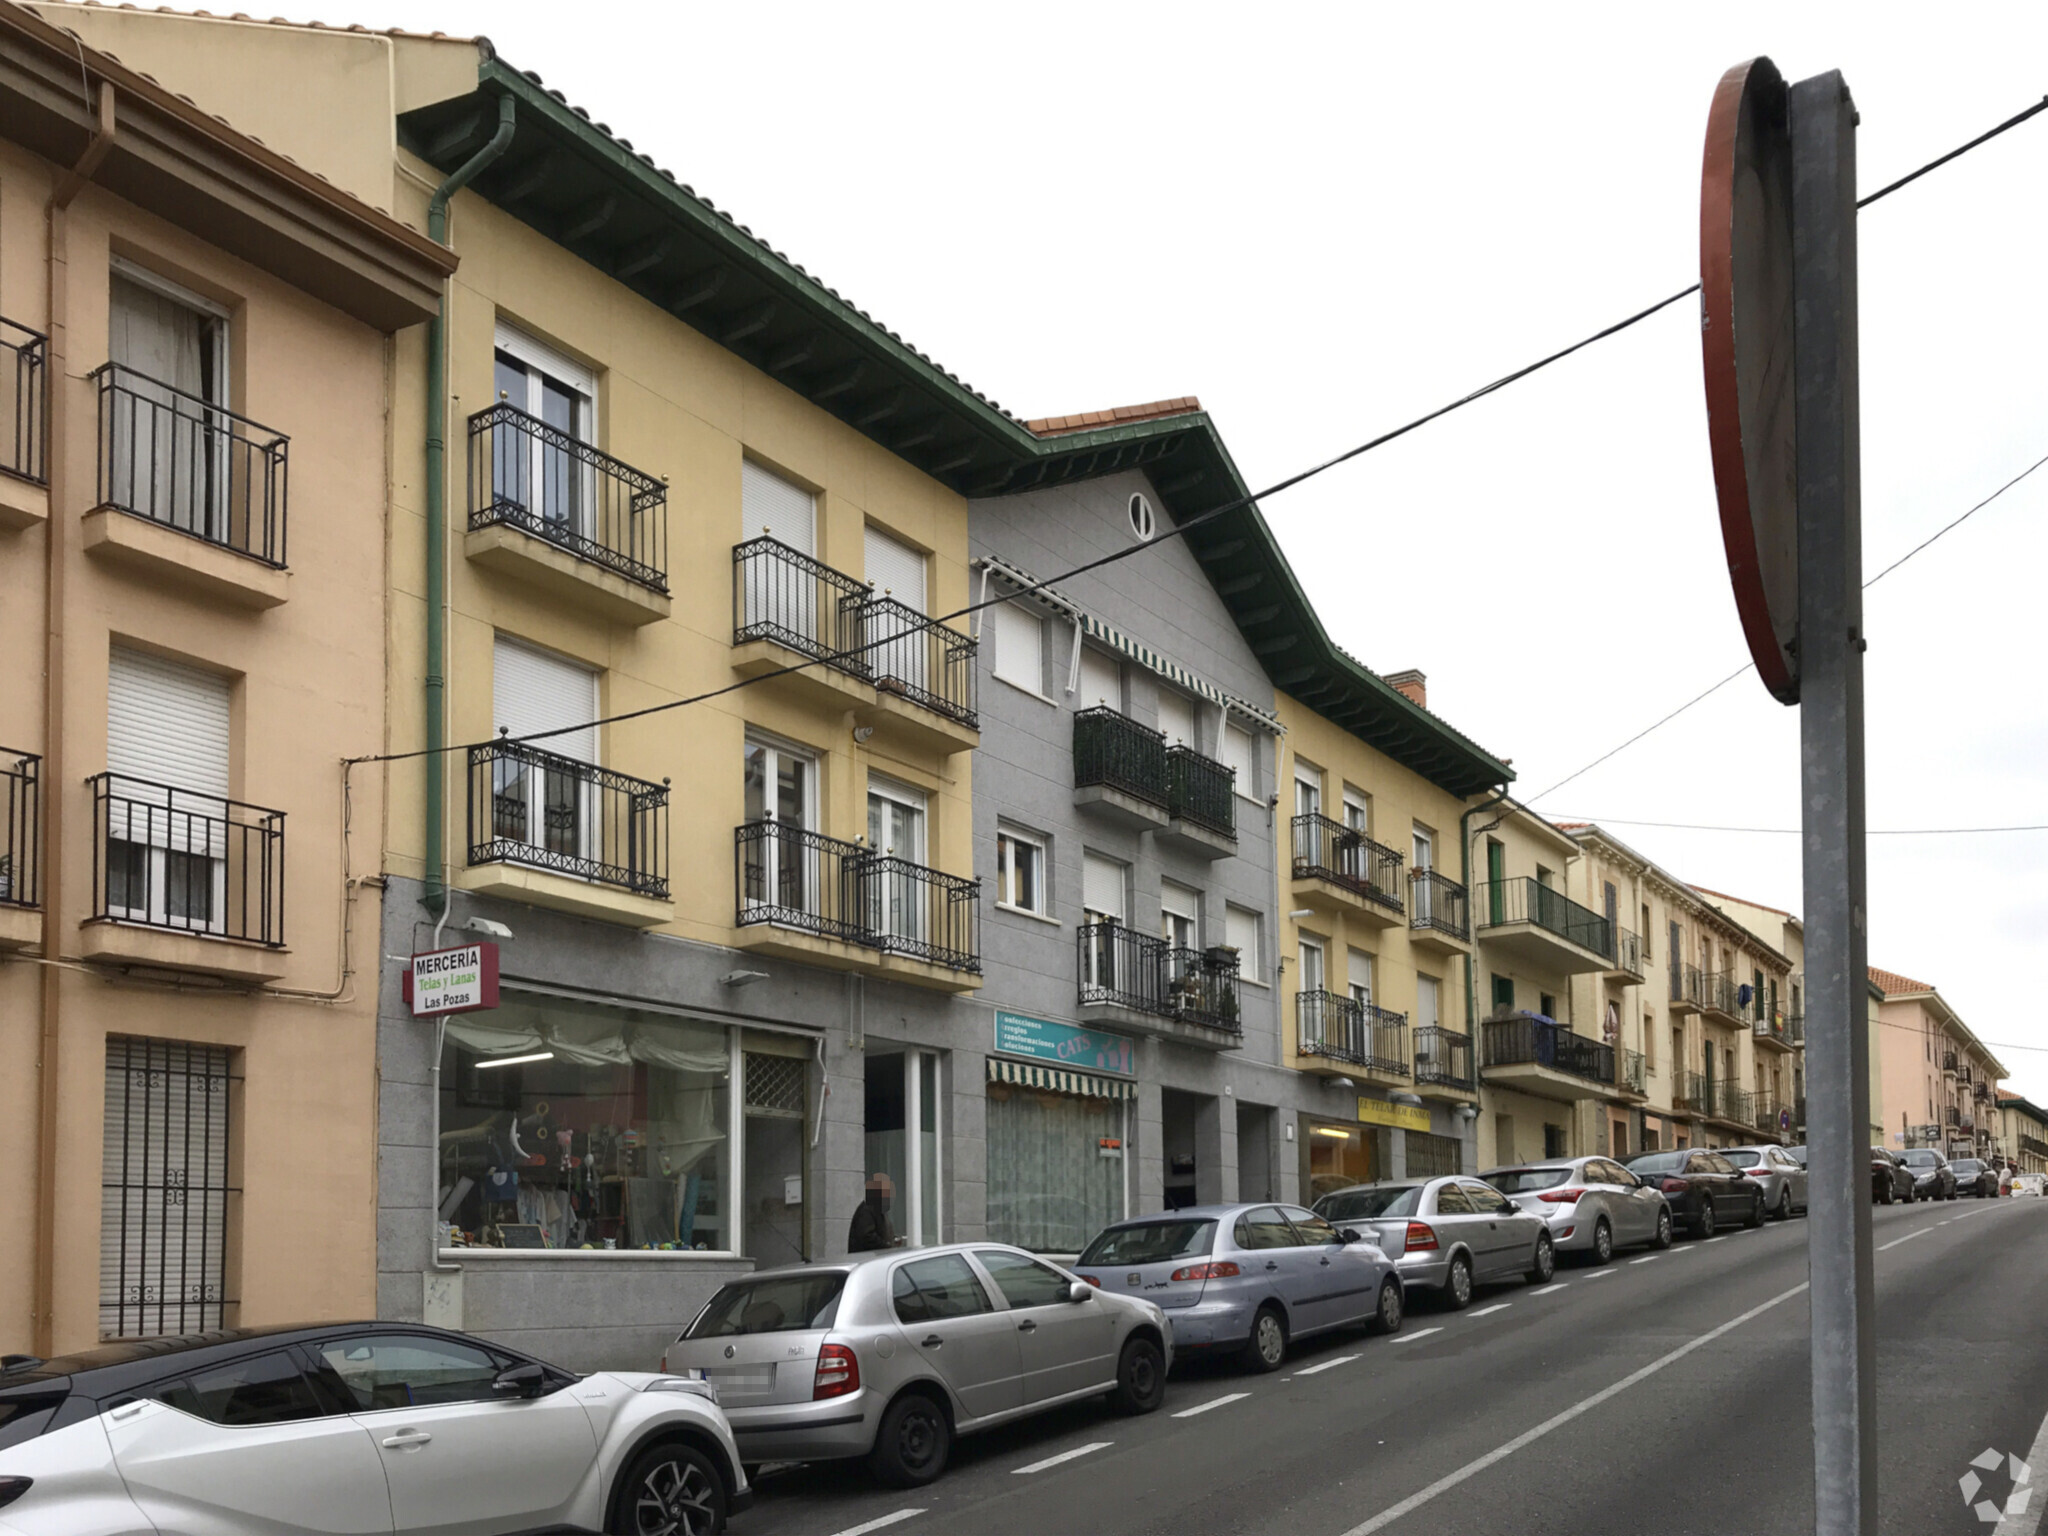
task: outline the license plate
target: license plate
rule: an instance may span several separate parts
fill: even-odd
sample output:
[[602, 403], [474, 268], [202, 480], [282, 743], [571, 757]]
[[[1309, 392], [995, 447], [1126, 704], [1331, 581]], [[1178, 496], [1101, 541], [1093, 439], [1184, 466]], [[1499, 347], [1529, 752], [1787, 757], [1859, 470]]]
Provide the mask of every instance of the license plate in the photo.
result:
[[708, 1378], [723, 1388], [730, 1388], [740, 1390], [765, 1390], [773, 1386], [774, 1368], [770, 1366], [756, 1369], [713, 1369], [707, 1372]]

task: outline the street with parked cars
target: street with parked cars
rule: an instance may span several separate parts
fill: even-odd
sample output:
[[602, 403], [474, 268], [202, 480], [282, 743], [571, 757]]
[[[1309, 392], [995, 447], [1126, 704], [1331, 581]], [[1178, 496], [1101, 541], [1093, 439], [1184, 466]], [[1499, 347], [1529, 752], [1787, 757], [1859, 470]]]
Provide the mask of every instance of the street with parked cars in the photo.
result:
[[[747, 1528], [843, 1536], [926, 1514], [923, 1502], [867, 1522], [829, 1509], [928, 1491], [962, 1455], [973, 1483], [992, 1456], [1031, 1456], [1020, 1475], [1116, 1448], [1119, 1423], [1162, 1415], [1179, 1424], [1243, 1400], [1259, 1377], [1304, 1383], [1354, 1361], [1366, 1335], [1383, 1335], [1408, 1363], [1443, 1356], [1453, 1314], [1484, 1318], [1665, 1257], [1682, 1230], [1697, 1252], [1767, 1225], [1802, 1230], [1808, 1190], [1798, 1150], [1767, 1146], [1553, 1159], [1452, 1176], [1386, 1181], [1326, 1192], [1311, 1209], [1275, 1202], [1190, 1207], [1117, 1222], [1096, 1235], [1071, 1264], [994, 1242], [892, 1249], [736, 1277], [682, 1326], [653, 1370], [578, 1375], [492, 1341], [419, 1325], [383, 1323], [249, 1330], [114, 1344], [60, 1360], [8, 1355], [0, 1366], [0, 1536], [271, 1536], [284, 1532], [601, 1532], [613, 1536], [715, 1536], [767, 1486], [778, 1509], [756, 1511]], [[1873, 1150], [1873, 1201], [2042, 1194], [2043, 1176]], [[1712, 1286], [1739, 1280], [1718, 1260], [1689, 1270]], [[1888, 1235], [1880, 1254], [1937, 1228]]]

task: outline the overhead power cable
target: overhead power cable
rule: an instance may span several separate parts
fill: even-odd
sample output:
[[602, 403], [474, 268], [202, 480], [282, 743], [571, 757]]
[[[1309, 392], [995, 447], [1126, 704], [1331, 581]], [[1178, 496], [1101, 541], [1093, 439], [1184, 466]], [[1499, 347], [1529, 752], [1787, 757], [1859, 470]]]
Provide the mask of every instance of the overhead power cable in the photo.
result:
[[[1224, 516], [1259, 503], [1381, 447], [1638, 324], [1700, 290], [1696, 282], [1581, 339], [1390, 430], [1279, 481], [1260, 492], [1234, 499], [1159, 531], [1151, 541], [1128, 546], [1018, 589], [936, 616], [931, 622], [942, 624], [965, 618], [982, 610], [1035, 595], [1049, 587], [1159, 546], [1168, 538], [1182, 537]], [[531, 743], [690, 707], [784, 676], [844, 661], [902, 642], [901, 634], [891, 634], [672, 701], [507, 739], [512, 742]], [[1860, 200], [1857, 207], [1865, 207], [2048, 109], [2048, 97]], [[368, 754], [344, 760], [350, 764], [404, 761], [451, 752], [465, 752], [479, 743], [459, 743], [395, 753]]]

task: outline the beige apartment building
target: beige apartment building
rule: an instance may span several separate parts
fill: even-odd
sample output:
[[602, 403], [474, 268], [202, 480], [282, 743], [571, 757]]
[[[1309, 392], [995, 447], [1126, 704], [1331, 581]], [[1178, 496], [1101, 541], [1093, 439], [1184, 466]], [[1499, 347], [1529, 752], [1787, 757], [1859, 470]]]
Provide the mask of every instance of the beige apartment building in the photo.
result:
[[2000, 1089], [1997, 1098], [2000, 1126], [1998, 1149], [2019, 1172], [2048, 1173], [2048, 1112], [2020, 1094]]
[[1891, 1147], [1934, 1147], [1953, 1157], [2011, 1156], [2015, 1148], [1998, 1144], [2002, 1128], [1997, 1087], [2007, 1072], [1933, 985], [1872, 966], [1869, 979], [1884, 994], [1880, 1009], [1884, 1143]]
[[375, 1308], [375, 1025], [381, 777], [341, 766], [383, 742], [387, 393], [394, 337], [428, 317], [453, 259], [419, 235], [28, 10], [0, 3], [0, 642], [13, 660], [0, 696], [0, 1113], [25, 1139], [0, 1184], [0, 1346], [48, 1355], [119, 1337], [353, 1315]]

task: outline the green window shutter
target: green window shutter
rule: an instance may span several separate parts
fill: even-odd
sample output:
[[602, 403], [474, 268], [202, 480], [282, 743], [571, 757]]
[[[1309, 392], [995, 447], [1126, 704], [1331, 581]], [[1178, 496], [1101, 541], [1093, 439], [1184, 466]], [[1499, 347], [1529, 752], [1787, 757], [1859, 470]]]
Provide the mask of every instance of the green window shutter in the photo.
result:
[[1514, 1009], [1514, 984], [1511, 978], [1495, 974], [1491, 977], [1493, 1002], [1496, 1011], [1504, 1009], [1510, 1010]]

